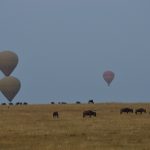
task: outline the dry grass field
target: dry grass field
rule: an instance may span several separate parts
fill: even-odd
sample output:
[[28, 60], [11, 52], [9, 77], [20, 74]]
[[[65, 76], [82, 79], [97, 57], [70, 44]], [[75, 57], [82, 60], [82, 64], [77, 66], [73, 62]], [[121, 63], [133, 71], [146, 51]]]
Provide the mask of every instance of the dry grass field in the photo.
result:
[[[64, 105], [60, 104], [50, 105], [38, 105], [16, 106], [10, 106], [10, 108], [7, 106], [0, 106], [0, 150], [150, 150], [150, 113], [149, 115], [150, 108], [150, 104], [123, 104], [108, 103], [104, 104], [68, 104]], [[119, 110], [123, 107], [127, 106], [134, 108], [143, 107], [147, 109], [148, 113], [140, 115], [130, 114], [124, 114], [120, 115]], [[97, 114], [97, 117], [88, 118], [83, 118], [82, 115], [83, 110], [87, 110], [88, 109], [96, 110]], [[52, 119], [52, 111], [57, 111], [61, 114], [59, 119]]]

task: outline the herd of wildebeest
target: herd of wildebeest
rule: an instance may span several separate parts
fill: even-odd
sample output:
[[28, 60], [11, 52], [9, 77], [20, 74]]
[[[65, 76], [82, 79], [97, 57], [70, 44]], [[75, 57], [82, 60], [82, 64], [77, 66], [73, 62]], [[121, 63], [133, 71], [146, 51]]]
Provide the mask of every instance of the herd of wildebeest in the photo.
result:
[[[26, 102], [16, 102], [15, 105], [28, 105], [28, 103]], [[14, 104], [10, 102], [11, 103], [6, 104], [8, 103], [1, 103], [1, 105], [14, 105]]]
[[[140, 114], [148, 112], [145, 110], [147, 109], [141, 108], [135, 109], [135, 112], [132, 108], [124, 107], [126, 108], [121, 108], [120, 110], [120, 114], [124, 113], [128, 113], [126, 114], [130, 113], [134, 113], [134, 111], [136, 115], [137, 114], [139, 113]], [[92, 116], [96, 117], [96, 111], [90, 110], [85, 110], [85, 112], [84, 110], [82, 114], [83, 118], [87, 116], [91, 118]], [[52, 115], [54, 119], [55, 118], [59, 118], [59, 112], [58, 111], [54, 111]]]
[[[141, 108], [135, 109], [135, 112], [132, 108], [126, 107], [125, 108], [121, 108], [120, 110], [120, 114], [125, 113], [129, 114], [127, 113], [133, 113], [138, 114], [147, 113], [146, 109], [145, 108]], [[82, 114], [83, 118], [87, 116], [91, 118], [92, 116], [96, 117], [96, 111], [90, 110], [85, 110], [85, 112], [84, 110]], [[52, 116], [54, 117], [52, 118], [59, 118], [59, 114], [58, 111], [54, 111], [56, 112], [53, 112]], [[89, 100], [88, 103], [89, 104], [94, 104], [94, 101], [93, 100]], [[80, 101], [76, 101], [76, 104], [81, 104]], [[57, 104], [67, 104], [65, 103], [60, 103], [60, 102]], [[54, 104], [54, 102], [50, 103], [53, 104]], [[150, 115], [150, 112], [149, 113]]]
[[[125, 107], [120, 109], [120, 114], [127, 113], [125, 114], [133, 113], [138, 114], [147, 113], [146, 109], [144, 108], [138, 108], [134, 110], [133, 108]], [[84, 110], [82, 114], [83, 118], [87, 116], [91, 118], [92, 116], [96, 117], [96, 115], [97, 115], [95, 110]], [[52, 114], [52, 117], [55, 118], [59, 118], [59, 113], [58, 111], [54, 111]], [[16, 105], [28, 105], [28, 103], [26, 102], [16, 102], [15, 106]], [[94, 104], [94, 101], [93, 100], [89, 100], [88, 103], [89, 104]], [[58, 102], [58, 104], [68, 104], [65, 102]], [[77, 101], [76, 104], [81, 104], [80, 101]], [[1, 103], [1, 105], [7, 105], [6, 103]], [[10, 105], [15, 105], [12, 103], [7, 104]], [[56, 104], [53, 102], [51, 102], [51, 104]], [[150, 115], [150, 112], [149, 113]]]
[[[96, 111], [90, 110], [85, 110], [85, 112], [84, 110], [82, 114], [83, 118], [87, 116], [91, 118], [92, 116], [96, 117]], [[134, 113], [134, 110], [132, 108], [126, 107], [125, 108], [121, 108], [120, 110], [120, 114], [124, 113], [128, 113], [126, 114], [130, 113]], [[147, 112], [145, 108], [137, 108], [139, 109], [135, 109], [135, 114], [139, 114], [138, 113], [140, 114], [145, 113]], [[58, 111], [54, 111], [56, 112], [53, 112], [52, 116], [54, 117], [52, 118], [59, 118], [59, 114]], [[89, 100], [88, 103], [89, 104], [94, 104], [94, 101], [93, 100]], [[81, 104], [80, 101], [76, 101], [76, 104]], [[63, 103], [59, 102], [58, 104], [65, 104], [67, 103]], [[54, 104], [54, 102], [51, 102], [51, 104]], [[150, 115], [150, 112], [149, 113]]]

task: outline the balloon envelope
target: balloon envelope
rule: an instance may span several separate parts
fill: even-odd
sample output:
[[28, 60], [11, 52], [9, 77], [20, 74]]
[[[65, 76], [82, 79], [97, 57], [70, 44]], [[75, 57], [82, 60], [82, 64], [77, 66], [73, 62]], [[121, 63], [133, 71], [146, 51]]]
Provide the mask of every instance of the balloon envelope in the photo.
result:
[[108, 85], [108, 87], [114, 78], [115, 74], [111, 71], [107, 70], [109, 71], [105, 71], [103, 74], [103, 77], [106, 82], [107, 82]]
[[6, 51], [8, 50], [1, 52], [0, 53], [0, 70], [7, 76], [9, 76], [15, 68], [17, 66], [18, 62], [18, 57], [14, 52], [10, 51]]
[[12, 76], [8, 76], [10, 77], [4, 77], [4, 78], [0, 80], [0, 90], [5, 97], [11, 102], [16, 95], [20, 89], [21, 85], [20, 81], [16, 78]]

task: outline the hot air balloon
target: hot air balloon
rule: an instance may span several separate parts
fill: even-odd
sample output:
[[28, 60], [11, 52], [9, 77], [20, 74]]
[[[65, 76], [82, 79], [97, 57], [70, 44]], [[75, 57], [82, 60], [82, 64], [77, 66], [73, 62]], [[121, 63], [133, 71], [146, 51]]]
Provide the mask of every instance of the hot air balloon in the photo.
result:
[[18, 58], [17, 54], [14, 53], [14, 52], [6, 50], [7, 51], [0, 52], [0, 70], [6, 75], [4, 76], [9, 76], [15, 68], [17, 66], [18, 62]]
[[11, 102], [16, 95], [20, 89], [21, 85], [20, 81], [16, 78], [12, 76], [8, 76], [10, 77], [4, 77], [4, 78], [0, 80], [0, 90], [2, 93], [8, 100], [9, 101]]
[[114, 78], [115, 75], [112, 71], [108, 70], [109, 71], [105, 71], [103, 74], [103, 77], [106, 82], [108, 85], [109, 87], [110, 85], [110, 84]]

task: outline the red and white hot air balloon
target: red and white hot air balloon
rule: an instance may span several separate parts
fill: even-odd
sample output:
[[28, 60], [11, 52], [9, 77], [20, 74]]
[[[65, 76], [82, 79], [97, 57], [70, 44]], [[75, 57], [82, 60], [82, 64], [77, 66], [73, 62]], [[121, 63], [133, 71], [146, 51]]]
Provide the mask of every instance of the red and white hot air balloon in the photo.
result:
[[111, 83], [115, 76], [115, 75], [112, 71], [108, 70], [103, 73], [103, 78], [106, 82], [108, 85], [109, 87]]

